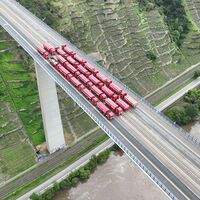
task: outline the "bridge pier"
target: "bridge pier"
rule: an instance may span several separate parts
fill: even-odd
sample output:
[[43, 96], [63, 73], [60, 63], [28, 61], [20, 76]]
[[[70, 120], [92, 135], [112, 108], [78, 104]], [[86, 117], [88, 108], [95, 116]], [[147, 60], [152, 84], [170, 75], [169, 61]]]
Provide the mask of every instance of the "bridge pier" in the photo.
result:
[[35, 65], [37, 80], [39, 94], [42, 113], [45, 135], [47, 146], [47, 148], [50, 154], [63, 147], [64, 147], [65, 143], [61, 118], [57, 94], [55, 81], [52, 79], [50, 77], [35, 61]]

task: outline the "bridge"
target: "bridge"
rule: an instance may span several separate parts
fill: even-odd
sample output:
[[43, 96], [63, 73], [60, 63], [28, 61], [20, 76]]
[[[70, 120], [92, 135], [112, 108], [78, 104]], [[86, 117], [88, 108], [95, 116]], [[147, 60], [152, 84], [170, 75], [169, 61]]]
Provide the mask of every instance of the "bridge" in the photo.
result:
[[[20, 5], [15, 0], [0, 0], [0, 24], [26, 51], [35, 61], [43, 119], [45, 130], [45, 135], [48, 145], [49, 152], [52, 152], [64, 145], [64, 141], [55, 84], [55, 82], [93, 119], [101, 129], [105, 131], [140, 168], [154, 182], [172, 199], [179, 199], [183, 200], [188, 199], [196, 200], [200, 198], [200, 143], [188, 133], [171, 121], [155, 108], [100, 66], [72, 44]], [[119, 117], [116, 117], [111, 121], [106, 118], [87, 100], [58, 72], [37, 52], [36, 45], [42, 45], [45, 41], [54, 46], [60, 46], [65, 43], [75, 52], [94, 66], [100, 72], [122, 88], [126, 92], [138, 101], [138, 107], [130, 110]]]

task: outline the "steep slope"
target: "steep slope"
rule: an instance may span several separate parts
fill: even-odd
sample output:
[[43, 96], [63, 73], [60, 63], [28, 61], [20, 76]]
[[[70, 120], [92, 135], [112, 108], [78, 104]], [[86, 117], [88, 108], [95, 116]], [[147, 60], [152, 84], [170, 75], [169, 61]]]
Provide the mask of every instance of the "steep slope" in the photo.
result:
[[[171, 41], [168, 29], [164, 22], [164, 16], [160, 14], [158, 8], [155, 7], [149, 11], [141, 11], [137, 1], [117, 1], [113, 0], [105, 1], [99, 1], [64, 0], [54, 2], [53, 4], [58, 11], [58, 15], [60, 18], [60, 24], [57, 28], [64, 36], [81, 49], [87, 53], [96, 52], [100, 53], [101, 60], [99, 63], [103, 66], [134, 90], [142, 95], [145, 95], [179, 73], [184, 69], [190, 65], [190, 59], [184, 57], [181, 51], [177, 48], [176, 44]], [[150, 51], [157, 57], [155, 61], [150, 60], [146, 54]]]
[[21, 99], [21, 88], [27, 85], [27, 78], [29, 79], [23, 70], [24, 66], [22, 60], [18, 59], [13, 56], [16, 52], [14, 49], [17, 48], [16, 43], [0, 28], [0, 92], [0, 183], [6, 180], [33, 165], [36, 160], [34, 155], [34, 151], [30, 143], [29, 138], [26, 132], [26, 129], [19, 113], [19, 112], [23, 111], [19, 107], [19, 99]]

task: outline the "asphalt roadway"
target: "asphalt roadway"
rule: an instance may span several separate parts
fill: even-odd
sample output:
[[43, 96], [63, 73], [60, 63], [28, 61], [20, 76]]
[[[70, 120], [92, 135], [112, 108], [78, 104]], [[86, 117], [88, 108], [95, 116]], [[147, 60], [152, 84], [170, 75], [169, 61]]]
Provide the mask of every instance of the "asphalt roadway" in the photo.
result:
[[[78, 51], [73, 45], [68, 44], [71, 48], [85, 59], [91, 63], [102, 73], [137, 100], [139, 104], [137, 108], [131, 110], [119, 117], [115, 117], [113, 121], [108, 120], [94, 107], [68, 82], [53, 68], [49, 64], [46, 60], [41, 57], [35, 49], [37, 45], [41, 45], [45, 42], [49, 42], [52, 46], [59, 46], [68, 43], [65, 39], [61, 37], [51, 29], [36, 18], [12, 0], [0, 0], [0, 23], [3, 27], [34, 59], [64, 90], [78, 103], [105, 132], [112, 134], [117, 143], [119, 142], [125, 146], [123, 149], [128, 155], [131, 154], [136, 156], [167, 188], [177, 199], [200, 199], [200, 175], [199, 171], [200, 167], [200, 150], [199, 146], [186, 136], [177, 128], [165, 119], [159, 115], [157, 111], [148, 106], [144, 101], [128, 91], [124, 86], [117, 82], [112, 76], [90, 60], [87, 56]], [[1, 196], [5, 195], [14, 188], [10, 184], [10, 189], [3, 193], [0, 191]], [[18, 186], [23, 185], [25, 182], [20, 182]], [[55, 165], [48, 165], [49, 169]]]
[[181, 77], [175, 81], [171, 83], [171, 84], [167, 86], [163, 89], [155, 93], [155, 94], [148, 98], [148, 101], [151, 103], [155, 102], [154, 101], [162, 96], [169, 91], [173, 89], [179, 85], [183, 82], [187, 80], [188, 79], [193, 76], [193, 75], [196, 70], [196, 69], [200, 69], [200, 66], [198, 66], [198, 67], [192, 70]]

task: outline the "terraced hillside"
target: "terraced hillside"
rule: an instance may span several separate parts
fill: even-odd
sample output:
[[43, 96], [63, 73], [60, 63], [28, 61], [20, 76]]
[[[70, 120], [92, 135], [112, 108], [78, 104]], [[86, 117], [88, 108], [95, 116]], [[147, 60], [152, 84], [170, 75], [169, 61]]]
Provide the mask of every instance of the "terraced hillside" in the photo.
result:
[[197, 26], [199, 29], [200, 27], [200, 2], [197, 0], [184, 0], [185, 5], [187, 10], [188, 10], [188, 14], [189, 14], [193, 21]]
[[[164, 16], [159, 14], [158, 9], [155, 8], [148, 12], [144, 11], [141, 12], [139, 7], [137, 1], [118, 1], [114, 0], [102, 1], [62, 0], [53, 3], [58, 11], [58, 15], [61, 19], [60, 24], [57, 28], [63, 35], [81, 49], [87, 53], [96, 52], [100, 54], [101, 60], [99, 63], [120, 79], [130, 87], [142, 95], [145, 95], [179, 73], [185, 68], [195, 61], [188, 57], [189, 52], [182, 53], [170, 39], [167, 27], [164, 22]], [[158, 58], [153, 63], [146, 55], [149, 50]], [[190, 44], [185, 43], [186, 48], [190, 46]]]
[[[33, 165], [36, 160], [34, 155], [34, 151], [30, 142], [23, 122], [20, 117], [19, 112], [23, 112], [23, 108], [20, 106], [19, 101], [22, 97], [21, 88], [25, 86], [30, 78], [24, 71], [24, 66], [22, 60], [18, 59], [13, 56], [17, 52], [13, 49], [17, 49], [16, 44], [1, 28], [0, 30], [0, 183], [15, 175], [29, 167]], [[11, 48], [13, 53], [11, 53]]]

